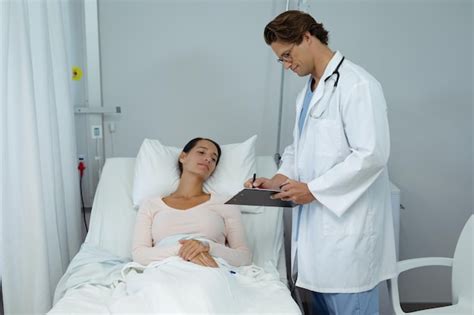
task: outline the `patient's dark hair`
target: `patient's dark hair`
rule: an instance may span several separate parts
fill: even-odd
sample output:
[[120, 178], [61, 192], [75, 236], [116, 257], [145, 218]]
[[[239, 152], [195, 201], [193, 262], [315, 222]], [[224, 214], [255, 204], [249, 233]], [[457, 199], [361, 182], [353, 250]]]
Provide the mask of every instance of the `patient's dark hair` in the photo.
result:
[[264, 30], [264, 38], [267, 45], [271, 45], [274, 42], [279, 41], [289, 43], [299, 44], [302, 42], [305, 32], [309, 32], [313, 36], [319, 39], [324, 45], [328, 45], [328, 31], [324, 28], [323, 24], [319, 23], [310, 15], [304, 12], [295, 10], [290, 10], [280, 14], [269, 23], [266, 26]]
[[[182, 152], [187, 153], [189, 152], [196, 146], [199, 141], [204, 140], [208, 141], [212, 143], [216, 146], [218, 153], [217, 159], [216, 162], [216, 166], [218, 165], [221, 155], [221, 149], [218, 143], [211, 139], [199, 137], [198, 137], [189, 141], [184, 147], [182, 151]], [[178, 159], [178, 165], [181, 177], [183, 170], [182, 164]]]

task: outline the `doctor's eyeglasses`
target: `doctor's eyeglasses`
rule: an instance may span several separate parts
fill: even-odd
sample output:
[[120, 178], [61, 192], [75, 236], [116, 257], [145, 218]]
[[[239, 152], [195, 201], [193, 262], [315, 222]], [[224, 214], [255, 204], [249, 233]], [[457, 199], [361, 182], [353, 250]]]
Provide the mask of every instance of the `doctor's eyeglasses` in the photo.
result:
[[293, 44], [290, 49], [289, 49], [284, 53], [282, 54], [280, 58], [279, 58], [276, 60], [280, 63], [288, 62], [286, 63], [291, 63], [293, 59], [291, 55], [291, 53], [293, 49], [296, 45], [297, 44]]

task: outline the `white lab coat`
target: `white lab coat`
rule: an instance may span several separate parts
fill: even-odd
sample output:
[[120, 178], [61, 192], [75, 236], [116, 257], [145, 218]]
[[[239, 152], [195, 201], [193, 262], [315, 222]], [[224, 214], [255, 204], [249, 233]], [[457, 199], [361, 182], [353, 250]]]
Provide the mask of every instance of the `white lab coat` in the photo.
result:
[[[339, 69], [340, 75], [338, 86], [334, 89], [335, 74], [325, 83], [324, 79], [332, 73], [343, 57], [338, 51], [330, 61], [312, 97], [301, 136], [298, 135], [298, 123], [306, 88], [296, 98], [296, 121], [293, 134], [293, 144], [285, 148], [279, 173], [308, 184], [309, 189], [317, 200], [303, 207], [301, 214], [298, 241], [295, 240], [298, 211], [298, 207], [293, 208], [292, 271], [298, 271], [297, 286], [313, 291], [328, 293], [352, 293], [370, 290], [380, 282], [395, 275], [396, 260], [390, 189], [386, 164], [389, 156], [389, 132], [385, 101], [381, 86], [370, 74], [360, 67], [345, 59]], [[295, 266], [295, 251], [297, 256], [297, 266]]]

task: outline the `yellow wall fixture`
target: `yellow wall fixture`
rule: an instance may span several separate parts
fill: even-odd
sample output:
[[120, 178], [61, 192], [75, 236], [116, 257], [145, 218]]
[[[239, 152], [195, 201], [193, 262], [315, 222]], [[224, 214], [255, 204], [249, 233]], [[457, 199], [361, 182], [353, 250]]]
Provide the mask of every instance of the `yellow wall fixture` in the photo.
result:
[[73, 66], [72, 69], [72, 79], [76, 81], [81, 80], [83, 73], [81, 68], [77, 66]]

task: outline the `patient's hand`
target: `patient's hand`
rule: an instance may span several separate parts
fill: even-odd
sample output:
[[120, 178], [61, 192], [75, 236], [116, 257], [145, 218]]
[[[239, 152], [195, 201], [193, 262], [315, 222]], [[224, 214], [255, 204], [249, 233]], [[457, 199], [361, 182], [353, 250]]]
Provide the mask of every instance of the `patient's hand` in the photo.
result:
[[181, 240], [178, 242], [182, 245], [179, 250], [178, 255], [182, 258], [189, 261], [193, 260], [197, 256], [202, 253], [208, 253], [209, 251], [209, 245], [205, 244], [204, 243], [197, 240], [191, 239], [187, 240]]
[[207, 252], [202, 252], [194, 258], [190, 260], [190, 262], [203, 266], [207, 267], [211, 267], [215, 268], [219, 266], [218, 265], [212, 256]]

